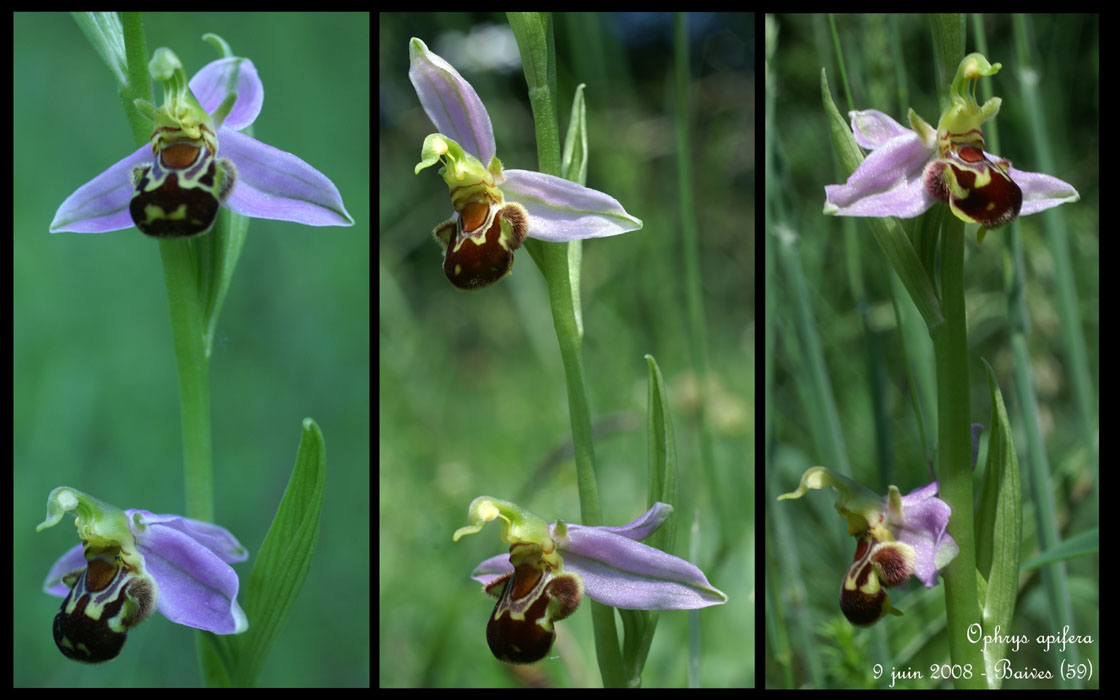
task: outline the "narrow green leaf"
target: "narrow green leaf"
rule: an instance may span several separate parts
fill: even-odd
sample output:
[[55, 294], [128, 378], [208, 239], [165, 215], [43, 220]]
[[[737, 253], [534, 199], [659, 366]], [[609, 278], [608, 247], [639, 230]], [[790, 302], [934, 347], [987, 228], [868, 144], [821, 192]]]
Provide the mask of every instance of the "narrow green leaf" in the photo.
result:
[[126, 82], [127, 63], [122, 23], [119, 14], [115, 12], [73, 12], [71, 16], [112, 73], [118, 84], [123, 86]]
[[566, 179], [582, 184], [586, 184], [588, 153], [586, 114], [584, 95], [585, 84], [581, 83], [576, 89], [573, 100], [568, 129], [566, 134], [562, 157], [562, 176]]
[[[649, 473], [649, 487], [648, 508], [658, 501], [676, 506], [678, 473], [675, 447], [666, 391], [661, 373], [655, 359], [647, 353], [648, 381], [648, 402], [647, 425]], [[659, 615], [656, 611], [638, 610], [618, 610], [624, 626], [624, 640], [622, 654], [627, 684], [631, 687], [640, 686], [642, 672], [656, 628]], [[675, 512], [659, 530], [643, 542], [666, 552], [671, 552], [675, 539], [677, 518]]]
[[976, 570], [977, 580], [977, 588], [978, 600], [982, 610], [986, 601], [988, 583], [982, 573], [978, 570]]
[[216, 224], [208, 235], [192, 240], [198, 261], [199, 291], [202, 299], [205, 353], [210, 356], [221, 309], [232, 280], [248, 232], [249, 218], [235, 213], [224, 207], [220, 210]]
[[[876, 240], [909, 293], [930, 330], [944, 323], [940, 304], [929, 276], [909, 238], [896, 218], [865, 217]], [[852, 134], [848, 121], [841, 116], [832, 98], [824, 69], [821, 74], [822, 100], [833, 145], [845, 175], [849, 175], [857, 169], [864, 157]]]
[[[222, 207], [216, 224], [209, 235], [193, 240], [198, 265], [199, 287], [203, 307], [204, 341], [206, 356], [210, 356], [221, 310], [247, 236], [250, 218], [236, 213], [226, 207]], [[218, 48], [218, 52], [230, 58], [230, 48], [221, 38], [208, 33], [202, 38]], [[241, 132], [248, 136], [253, 136], [253, 128], [251, 124]], [[231, 83], [235, 85], [239, 73], [235, 71], [230, 76]], [[239, 69], [242, 63], [233, 64]]]
[[623, 642], [622, 655], [626, 687], [641, 687], [642, 674], [659, 616], [659, 611], [617, 609], [623, 624]]
[[231, 646], [229, 642], [230, 637], [217, 635], [206, 631], [198, 630], [196, 637], [196, 645], [204, 687], [210, 688], [228, 688], [233, 685], [229, 674], [232, 664], [229, 654]]
[[[584, 95], [584, 84], [580, 84], [575, 91], [562, 157], [562, 177], [586, 186], [588, 153], [586, 114]], [[582, 240], [575, 240], [568, 243], [568, 268], [575, 276], [571, 285], [572, 305], [577, 334], [583, 337], [582, 304], [580, 295], [581, 287], [578, 283], [579, 272], [582, 268]]]
[[271, 647], [293, 607], [311, 566], [311, 562], [318, 538], [326, 475], [325, 443], [320, 429], [311, 418], [303, 420], [302, 435], [294, 468], [276, 515], [266, 535], [244, 591], [243, 606], [251, 626], [247, 632], [232, 639], [235, 685], [243, 687], [255, 685]]
[[998, 688], [1001, 682], [995, 672], [995, 663], [1005, 656], [1006, 643], [998, 640], [1006, 639], [1010, 629], [1017, 599], [1020, 563], [1022, 511], [1019, 468], [1011, 430], [1002, 396], [993, 370], [985, 359], [992, 408], [990, 421], [991, 425], [986, 469], [976, 521], [977, 535], [977, 564], [980, 574], [987, 570], [987, 595], [982, 607], [984, 634], [994, 636], [997, 625], [1000, 630], [999, 636], [985, 648], [984, 653], [990, 687]]
[[[667, 394], [660, 370], [654, 357], [647, 354], [648, 378], [648, 410], [647, 423], [649, 474], [649, 495], [647, 508], [659, 501], [677, 507], [678, 469]], [[671, 552], [675, 543], [676, 518], [676, 514], [645, 542], [666, 552]]]
[[1095, 528], [1061, 540], [1057, 545], [1022, 563], [1021, 570], [1035, 569], [1054, 562], [1067, 560], [1099, 552], [1099, 528]]

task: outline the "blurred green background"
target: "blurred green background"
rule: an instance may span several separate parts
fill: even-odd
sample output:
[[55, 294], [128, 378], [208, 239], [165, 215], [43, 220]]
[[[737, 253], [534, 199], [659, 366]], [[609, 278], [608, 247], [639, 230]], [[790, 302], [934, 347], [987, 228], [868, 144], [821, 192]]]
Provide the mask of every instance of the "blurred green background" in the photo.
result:
[[[356, 224], [353, 228], [311, 228], [288, 222], [254, 220], [220, 321], [211, 364], [213, 437], [217, 519], [248, 547], [252, 558], [234, 568], [246, 576], [281, 497], [295, 457], [303, 417], [314, 417], [324, 432], [328, 454], [328, 475], [319, 546], [306, 584], [264, 670], [262, 684], [278, 686], [363, 686], [369, 684], [369, 179], [368, 156], [369, 16], [365, 14], [217, 14], [145, 15], [149, 53], [164, 45], [176, 51], [190, 75], [218, 56], [201, 34], [219, 33], [238, 55], [252, 58], [265, 87], [264, 107], [254, 126], [256, 138], [297, 155], [332, 178]], [[94, 668], [65, 660], [55, 648], [49, 628], [61, 601], [39, 592], [49, 566], [76, 538], [63, 524], [36, 535], [50, 489], [65, 483], [120, 506], [169, 513], [183, 512], [180, 418], [165, 291], [157, 244], [131, 229], [99, 235], [47, 233], [56, 208], [75, 189], [135, 149], [111, 75], [68, 14], [14, 15], [14, 267], [14, 499], [14, 685], [138, 686], [199, 684], [193, 631], [155, 615], [132, 632], [121, 658]]]
[[[413, 175], [423, 138], [433, 130], [408, 79], [408, 39], [417, 36], [470, 81], [491, 113], [499, 157], [507, 168], [537, 169], [533, 124], [517, 47], [502, 14], [382, 14], [380, 18], [380, 168], [379, 681], [382, 686], [599, 685], [588, 609], [562, 622], [552, 658], [525, 668], [496, 662], [485, 643], [485, 623], [494, 604], [468, 576], [478, 561], [502, 551], [497, 524], [454, 545], [450, 537], [465, 521], [469, 501], [483, 494], [517, 501], [549, 520], [580, 521], [564, 379], [543, 281], [530, 256], [518, 253], [512, 276], [485, 290], [463, 294], [446, 281], [431, 230], [450, 215], [448, 189], [434, 169]], [[690, 14], [693, 158], [710, 366], [708, 402], [716, 496], [700, 476], [696, 378], [691, 368], [682, 283], [678, 156], [673, 136], [672, 15], [658, 14], [559, 14], [554, 17], [561, 129], [566, 129], [574, 88], [586, 81], [590, 187], [609, 192], [646, 225], [641, 232], [584, 243], [582, 284], [585, 365], [595, 428], [601, 499], [606, 524], [626, 524], [646, 510], [646, 352], [656, 356], [669, 388], [681, 475], [677, 554], [685, 554], [693, 509], [699, 510], [700, 566], [731, 602], [702, 611], [701, 680], [705, 686], [751, 685], [754, 665], [753, 493], [754, 255], [754, 17], [744, 14]], [[643, 679], [646, 686], [682, 686], [686, 683], [688, 614], [663, 612]]]
[[[768, 222], [776, 257], [765, 278], [772, 333], [772, 393], [767, 402], [773, 433], [767, 476], [767, 597], [777, 603], [768, 609], [766, 682], [771, 687], [887, 687], [890, 667], [924, 669], [926, 680], [904, 682], [902, 687], [930, 687], [928, 664], [947, 660], [943, 585], [928, 591], [913, 584], [891, 591], [892, 604], [906, 612], [866, 630], [853, 629], [840, 614], [837, 593], [856, 546], [834, 509], [831, 489], [779, 504], [773, 497], [794, 490], [805, 468], [819, 464], [842, 471], [881, 494], [893, 483], [904, 493], [931, 482], [931, 454], [919, 433], [904, 353], [909, 353], [919, 382], [928, 387], [933, 375], [927, 332], [904, 291], [897, 297], [903, 318], [912, 320], [900, 330], [892, 307], [889, 264], [862, 220], [822, 216], [825, 185], [845, 181], [836, 165], [820, 97], [823, 66], [838, 110], [878, 108], [905, 125], [909, 106], [935, 126], [940, 115], [929, 25], [926, 16], [837, 15], [836, 22], [854, 103], [847, 103], [826, 15], [775, 15], [769, 31], [778, 40], [770, 64], [776, 128], [766, 134], [773, 146], [775, 179], [766, 183], [769, 201], [780, 202], [788, 216]], [[984, 126], [990, 151], [1010, 159], [1021, 171], [1043, 170], [1031, 127], [1040, 120], [1055, 164], [1050, 173], [1074, 185], [1082, 200], [1051, 210], [1065, 222], [1081, 321], [1079, 333], [1088, 350], [1094, 392], [1092, 424], [1098, 424], [1096, 387], [1099, 380], [1099, 38], [1096, 16], [1029, 16], [1023, 49], [1034, 59], [1034, 73], [1024, 73], [1010, 16], [984, 15], [987, 58], [1004, 66], [996, 76], [980, 80], [979, 95], [1003, 98], [998, 118]], [[1018, 219], [1024, 247], [1030, 363], [1059, 525], [1064, 537], [1098, 527], [1099, 509], [1094, 450], [1086, 441], [1071, 390], [1067, 352], [1054, 292], [1056, 271], [1043, 213]], [[965, 283], [971, 365], [971, 421], [989, 425], [990, 400], [981, 356], [993, 365], [1007, 405], [1022, 473], [1024, 560], [1037, 552], [1036, 509], [1029, 487], [1023, 413], [1012, 380], [1013, 366], [1004, 288], [1005, 229], [994, 230], [977, 246], [974, 225], [966, 229]], [[1076, 633], [1096, 635], [1099, 630], [1099, 558], [1089, 555], [1067, 562]], [[1058, 634], [1049, 621], [1048, 602], [1037, 570], [1022, 575], [1013, 634]], [[1009, 656], [1015, 667], [1057, 668], [1064, 656], [1033, 644]], [[814, 387], [824, 380], [831, 392], [844, 444], [828, 444], [823, 428], [828, 419]], [[1043, 112], [1027, 108], [1019, 79], [1036, 80]], [[1011, 681], [1004, 688], [1053, 687], [1054, 681]], [[1098, 661], [1098, 645], [1081, 645], [1081, 660]], [[965, 51], [979, 51], [970, 17]], [[837, 449], [847, 458], [847, 469], [828, 460]], [[803, 299], [812, 315], [805, 325], [797, 315]], [[887, 667], [887, 679], [873, 679], [874, 663]], [[993, 126], [999, 130], [999, 148], [993, 146]]]

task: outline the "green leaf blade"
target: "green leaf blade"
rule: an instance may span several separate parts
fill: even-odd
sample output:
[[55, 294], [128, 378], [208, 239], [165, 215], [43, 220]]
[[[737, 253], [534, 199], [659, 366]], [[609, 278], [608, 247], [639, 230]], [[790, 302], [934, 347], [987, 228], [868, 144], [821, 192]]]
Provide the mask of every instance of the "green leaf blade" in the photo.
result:
[[[875, 238], [909, 293], [927, 325], [932, 330], [944, 323], [940, 302], [934, 289], [932, 281], [901, 224], [895, 217], [880, 218], [867, 216], [866, 220]], [[821, 74], [822, 101], [833, 146], [845, 174], [850, 176], [857, 169], [865, 157], [855, 140], [848, 122], [839, 112], [832, 98], [825, 73], [823, 68]]]
[[1006, 655], [1006, 639], [1010, 633], [1018, 592], [1022, 530], [1022, 511], [1019, 467], [1005, 405], [993, 370], [985, 360], [992, 407], [991, 416], [991, 435], [989, 440], [987, 464], [976, 521], [978, 572], [987, 572], [987, 591], [982, 610], [984, 633], [996, 639], [986, 646], [984, 653], [990, 687], [998, 689], [1000, 681], [995, 671], [995, 663]]
[[255, 685], [270, 649], [292, 609], [308, 573], [318, 540], [326, 474], [325, 442], [317, 424], [310, 418], [303, 420], [302, 435], [293, 471], [276, 515], [267, 533], [245, 588], [243, 604], [251, 626], [245, 634], [234, 638], [234, 684], [243, 687]]

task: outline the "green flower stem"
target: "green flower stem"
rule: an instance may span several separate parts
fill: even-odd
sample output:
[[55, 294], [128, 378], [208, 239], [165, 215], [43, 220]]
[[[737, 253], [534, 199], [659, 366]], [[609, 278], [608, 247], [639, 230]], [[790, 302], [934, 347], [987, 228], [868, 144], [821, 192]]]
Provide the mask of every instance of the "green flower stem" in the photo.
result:
[[[204, 302], [207, 295], [202, 294], [198, 258], [203, 252], [199, 242], [170, 239], [158, 241], [168, 299], [171, 330], [179, 382], [184, 465], [185, 503], [188, 517], [210, 522], [214, 522], [213, 476], [210, 411], [209, 368]], [[152, 100], [148, 54], [141, 15], [137, 13], [121, 13], [121, 30], [124, 36], [126, 81], [120, 88], [120, 98], [137, 146], [150, 142], [152, 125], [135, 106], [135, 99]], [[227, 667], [218, 653], [214, 634], [200, 631], [196, 637], [202, 675], [208, 686], [229, 685]], [[216, 230], [230, 217], [222, 215], [209, 237], [217, 236]]]
[[[960, 548], [959, 554], [942, 573], [946, 588], [946, 606], [951, 662], [961, 668], [960, 677], [953, 676], [956, 687], [986, 688], [982, 647], [967, 640], [968, 626], [981, 620], [977, 589], [974, 531], [970, 419], [970, 389], [967, 347], [967, 322], [964, 299], [964, 223], [953, 216], [944, 216], [941, 239], [941, 311], [945, 322], [929, 325], [934, 347], [937, 386], [939, 495], [953, 510], [947, 530]], [[948, 103], [949, 82], [964, 55], [964, 15], [945, 14], [930, 16], [944, 108]], [[972, 673], [964, 672], [967, 664]]]
[[971, 665], [971, 674], [963, 673], [954, 681], [957, 687], [986, 688], [983, 672], [985, 667], [980, 645], [970, 643], [967, 637], [968, 626], [980, 621], [975, 560], [970, 420], [969, 373], [963, 277], [964, 261], [964, 224], [956, 217], [945, 217], [949, 220], [942, 233], [941, 276], [941, 307], [945, 321], [931, 331], [935, 351], [938, 415], [938, 472], [940, 497], [953, 509], [948, 531], [960, 548], [959, 554], [943, 572], [945, 584], [950, 656], [954, 665]]
[[579, 277], [578, 270], [569, 275], [567, 250], [571, 243], [545, 243], [533, 241], [540, 250], [533, 256], [545, 276], [553, 319], [565, 374], [581, 511], [584, 521], [602, 525], [602, 519], [598, 496], [592, 427], [582, 355], [582, 334], [579, 329], [573, 284], [578, 284]]
[[152, 95], [148, 65], [149, 59], [144, 32], [142, 16], [138, 13], [121, 13], [121, 23], [125, 41], [125, 53], [126, 83], [120, 86], [119, 94], [124, 111], [137, 146], [149, 143], [152, 132], [152, 123], [141, 114], [135, 105], [135, 99], [152, 100]]
[[[583, 524], [602, 525], [602, 516], [598, 498], [590, 412], [582, 359], [582, 325], [578, 302], [580, 242], [550, 243], [530, 239], [524, 244], [546, 280], [555, 329], [565, 371], [571, 428]], [[555, 53], [550, 14], [542, 13], [509, 13], [508, 18], [520, 50], [536, 127], [539, 172], [561, 176], [561, 160], [557, 114]], [[620, 687], [626, 682], [612, 608], [590, 600], [598, 663], [604, 687]]]
[[[582, 360], [582, 326], [578, 298], [580, 275], [578, 254], [572, 255], [574, 243], [549, 243], [528, 239], [525, 245], [544, 276], [548, 289], [553, 319], [565, 370], [582, 517], [585, 525], [602, 525], [602, 516], [598, 500], [590, 413]], [[538, 159], [540, 172], [562, 177], [555, 93], [556, 78], [550, 16], [533, 13], [510, 13], [509, 21], [519, 42], [538, 138]]]
[[[165, 277], [174, 349], [179, 381], [183, 443], [186, 513], [189, 517], [211, 522], [214, 518], [208, 355], [206, 349], [203, 300], [206, 296], [201, 293], [197, 257], [200, 253], [199, 243], [186, 240], [159, 240], [160, 253]], [[148, 55], [141, 16], [135, 13], [122, 13], [121, 21], [125, 42], [127, 83], [120, 88], [121, 100], [137, 145], [149, 143], [152, 125], [135, 106], [134, 99], [152, 100]]]
[[189, 240], [170, 239], [159, 241], [168, 298], [172, 336], [179, 381], [183, 443], [186, 513], [190, 517], [210, 522], [214, 521], [209, 378], [209, 363], [206, 351], [201, 296], [197, 283], [197, 266], [194, 261], [196, 250]]
[[[578, 268], [570, 269], [568, 263], [568, 247], [577, 244], [528, 241], [530, 252], [546, 279], [553, 318], [565, 374], [569, 405], [569, 412], [582, 516], [586, 524], [603, 524], [598, 499], [594, 449], [589, 405], [582, 359], [582, 338], [577, 321], [577, 309], [574, 304], [573, 285], [578, 285]], [[618, 645], [613, 608], [590, 600], [599, 665], [604, 687], [621, 687], [624, 683], [621, 653]]]

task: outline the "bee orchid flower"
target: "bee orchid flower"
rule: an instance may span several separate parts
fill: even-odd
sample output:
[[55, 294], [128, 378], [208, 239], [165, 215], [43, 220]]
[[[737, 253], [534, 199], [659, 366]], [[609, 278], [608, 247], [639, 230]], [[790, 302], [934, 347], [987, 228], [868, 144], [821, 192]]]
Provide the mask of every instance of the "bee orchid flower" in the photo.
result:
[[430, 51], [423, 41], [413, 38], [409, 44], [410, 62], [409, 76], [422, 106], [438, 131], [425, 139], [415, 173], [440, 162], [440, 171], [450, 191], [453, 216], [432, 231], [444, 254], [443, 269], [450, 282], [460, 289], [477, 289], [491, 285], [511, 272], [514, 253], [528, 237], [554, 242], [612, 236], [642, 228], [642, 221], [632, 216], [610, 195], [546, 173], [503, 168], [496, 154], [495, 137], [488, 112], [473, 87], [447, 61]]
[[555, 636], [553, 623], [574, 613], [583, 596], [616, 608], [639, 610], [674, 610], [693, 609], [726, 603], [727, 595], [710, 585], [702, 571], [689, 562], [638, 542], [656, 531], [672, 513], [672, 505], [657, 503], [639, 519], [620, 527], [585, 526], [558, 521], [550, 523], [512, 502], [482, 496], [471, 502], [468, 518], [471, 524], [454, 532], [453, 540], [479, 532], [487, 521], [502, 520], [502, 540], [509, 544], [509, 552], [481, 561], [471, 576], [482, 584], [485, 592], [499, 599], [487, 624], [487, 642], [496, 659], [511, 663], [533, 663], [548, 654]]
[[299, 158], [240, 132], [256, 120], [263, 105], [264, 87], [251, 60], [238, 57], [221, 58], [202, 68], [188, 83], [183, 66], [176, 55], [166, 47], [156, 50], [149, 65], [150, 75], [164, 85], [165, 101], [159, 109], [145, 100], [135, 100], [136, 108], [154, 124], [150, 141], [71, 193], [59, 208], [50, 226], [50, 232], [102, 233], [136, 226], [144, 234], [158, 238], [180, 238], [202, 235], [211, 229], [222, 205], [243, 216], [290, 221], [312, 226], [350, 226], [354, 224], [335, 185], [323, 174]]
[[959, 554], [959, 547], [946, 531], [952, 509], [938, 497], [937, 481], [902, 496], [897, 486], [890, 486], [886, 497], [879, 496], [855, 481], [817, 465], [803, 473], [798, 490], [778, 496], [778, 500], [801, 498], [809, 490], [832, 486], [839, 495], [834, 507], [848, 522], [849, 533], [858, 539], [855, 557], [843, 579], [840, 598], [840, 608], [853, 625], [870, 626], [887, 614], [902, 614], [891, 607], [890, 600], [884, 589], [902, 584], [913, 574], [928, 588], [935, 587], [939, 573]]
[[983, 55], [974, 52], [963, 59], [952, 85], [949, 105], [935, 129], [911, 109], [909, 113], [910, 130], [879, 110], [850, 111], [852, 132], [858, 145], [872, 151], [843, 185], [826, 185], [825, 215], [911, 218], [920, 215], [939, 202], [948, 204], [953, 214], [965, 222], [982, 224], [980, 239], [986, 230], [1003, 226], [1017, 218], [1080, 199], [1076, 190], [1069, 184], [1051, 175], [1014, 169], [1010, 161], [985, 151], [985, 142], [979, 125], [997, 115], [1002, 100], [994, 97], [981, 106], [974, 95], [979, 77], [995, 75], [1002, 64], [990, 64]]
[[75, 524], [81, 543], [68, 550], [52, 566], [43, 585], [43, 592], [65, 599], [53, 622], [54, 639], [60, 651], [69, 658], [91, 664], [113, 659], [121, 652], [129, 631], [156, 610], [173, 622], [223, 635], [247, 631], [249, 623], [237, 600], [240, 579], [228, 563], [245, 561], [249, 554], [229, 531], [219, 526], [175, 515], [160, 515], [139, 509], [122, 510], [70, 487], [58, 487], [49, 494], [46, 520], [36, 528], [37, 532], [58, 524], [67, 512], [76, 512]]

